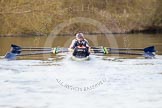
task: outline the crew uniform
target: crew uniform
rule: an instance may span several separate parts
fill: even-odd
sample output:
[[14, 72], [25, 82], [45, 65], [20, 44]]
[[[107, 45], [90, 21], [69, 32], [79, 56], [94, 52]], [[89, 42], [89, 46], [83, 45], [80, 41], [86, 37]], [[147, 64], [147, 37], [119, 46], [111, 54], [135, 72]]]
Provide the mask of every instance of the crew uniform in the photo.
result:
[[87, 40], [85, 39], [84, 38], [82, 33], [78, 33], [76, 36], [76, 39], [73, 40], [71, 45], [70, 46], [71, 49], [74, 49], [73, 56], [84, 57], [85, 57], [89, 56], [90, 52], [89, 54], [89, 44]]

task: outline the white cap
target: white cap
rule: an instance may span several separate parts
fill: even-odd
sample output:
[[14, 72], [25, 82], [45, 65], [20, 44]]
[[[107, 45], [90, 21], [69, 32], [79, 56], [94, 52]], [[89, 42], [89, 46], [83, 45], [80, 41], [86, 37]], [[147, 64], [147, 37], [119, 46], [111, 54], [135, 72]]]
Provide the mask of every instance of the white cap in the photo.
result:
[[80, 39], [83, 38], [84, 40], [84, 34], [82, 33], [77, 33], [76, 36], [76, 38]]

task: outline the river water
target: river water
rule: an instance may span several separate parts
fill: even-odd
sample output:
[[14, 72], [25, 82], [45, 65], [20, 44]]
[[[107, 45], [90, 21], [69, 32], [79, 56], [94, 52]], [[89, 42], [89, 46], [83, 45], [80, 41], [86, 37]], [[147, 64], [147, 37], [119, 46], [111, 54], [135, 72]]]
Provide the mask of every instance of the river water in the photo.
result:
[[17, 58], [17, 60], [9, 61], [2, 58], [6, 52], [10, 50], [10, 44], [16, 44], [21, 46], [34, 47], [53, 47], [57, 46], [64, 47], [68, 47], [70, 43], [74, 36], [42, 37], [0, 37], [0, 53], [1, 57], [0, 62], [0, 108], [68, 108], [66, 107], [75, 108], [136, 108], [162, 108], [162, 54], [162, 34], [151, 35], [153, 34], [137, 34], [135, 35], [121, 35], [95, 36], [91, 35], [86, 37], [89, 41], [91, 46], [103, 46], [123, 48], [142, 48], [154, 45], [158, 51], [155, 59], [145, 59], [141, 56], [117, 56], [119, 55], [111, 56], [101, 56], [91, 55], [89, 61], [84, 61], [80, 62], [76, 61], [73, 61], [69, 58], [71, 57], [69, 53], [61, 54], [56, 56], [54, 55], [33, 56]]

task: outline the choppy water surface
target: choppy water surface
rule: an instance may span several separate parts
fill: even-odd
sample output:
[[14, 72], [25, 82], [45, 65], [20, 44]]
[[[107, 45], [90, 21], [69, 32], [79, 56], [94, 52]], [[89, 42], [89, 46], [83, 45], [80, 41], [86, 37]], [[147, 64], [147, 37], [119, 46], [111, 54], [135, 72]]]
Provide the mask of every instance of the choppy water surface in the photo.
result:
[[[146, 59], [139, 57], [132, 58], [125, 56], [121, 58], [112, 56], [111, 57], [107, 56], [105, 57], [92, 55], [89, 61], [79, 62], [70, 60], [70, 54], [67, 53], [63, 55], [53, 56], [49, 58], [43, 60], [38, 58], [33, 57], [19, 58], [18, 60], [10, 61], [4, 60], [1, 56], [0, 62], [0, 108], [68, 108], [66, 107], [75, 108], [109, 108], [107, 107], [116, 108], [161, 108], [162, 106], [162, 63], [161, 48], [161, 44], [162, 38], [155, 40], [153, 36], [149, 36], [148, 38], [144, 40], [146, 43], [135, 44], [133, 36], [127, 36], [126, 40], [123, 36], [116, 36], [119, 47], [141, 47], [148, 46], [154, 44], [159, 51], [155, 59]], [[1, 50], [3, 46], [5, 47], [1, 52], [2, 56], [9, 48], [11, 43], [14, 43], [25, 46], [42, 46], [45, 37], [38, 37], [41, 39], [36, 43], [33, 38], [23, 38], [24, 42], [21, 42], [19, 38], [11, 40], [11, 38], [7, 40], [1, 38]], [[104, 39], [101, 38], [99, 41], [101, 41], [100, 45], [105, 44]], [[61, 43], [54, 43], [55, 45], [66, 46], [65, 44]], [[31, 40], [31, 45], [26, 42], [27, 40]], [[65, 37], [66, 41], [71, 37]], [[141, 37], [144, 39], [145, 36]], [[96, 44], [92, 42], [92, 44]]]

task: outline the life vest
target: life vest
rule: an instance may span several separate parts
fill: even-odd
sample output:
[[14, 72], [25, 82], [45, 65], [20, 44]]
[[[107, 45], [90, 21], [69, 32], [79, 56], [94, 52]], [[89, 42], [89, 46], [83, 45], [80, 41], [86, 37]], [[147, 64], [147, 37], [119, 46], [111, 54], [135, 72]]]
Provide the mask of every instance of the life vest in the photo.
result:
[[86, 48], [87, 46], [86, 45], [88, 44], [87, 41], [84, 40], [80, 41], [76, 40], [73, 46], [73, 48], [77, 48], [75, 47], [80, 48]]
[[89, 50], [88, 52], [89, 47], [87, 47], [88, 43], [86, 40], [84, 40], [80, 41], [76, 40], [73, 46], [74, 49], [73, 56], [81, 57], [85, 57], [89, 56]]

